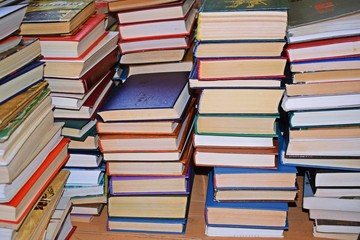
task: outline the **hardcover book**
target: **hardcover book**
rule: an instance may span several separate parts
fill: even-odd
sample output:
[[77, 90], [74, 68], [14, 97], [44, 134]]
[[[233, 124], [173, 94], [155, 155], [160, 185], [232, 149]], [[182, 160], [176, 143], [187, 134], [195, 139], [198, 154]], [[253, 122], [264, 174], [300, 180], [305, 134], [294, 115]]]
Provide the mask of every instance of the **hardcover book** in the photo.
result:
[[31, 0], [24, 18], [20, 27], [20, 35], [33, 35], [56, 34], [70, 34], [89, 18], [95, 11], [95, 5], [94, 1], [86, 0], [71, 0], [64, 3], [56, 0], [49, 0], [45, 1], [41, 0]]
[[160, 5], [168, 3], [176, 2], [178, 0], [140, 0], [142, 1], [136, 0], [119, 0], [117, 1], [110, 1], [109, 4], [109, 11], [112, 12], [118, 12], [126, 10], [141, 9], [145, 7], [157, 6]]
[[28, 5], [26, 4], [16, 4], [18, 5], [6, 6], [2, 6], [0, 9], [0, 40], [1, 40], [12, 34], [18, 30], [20, 26], [22, 20], [27, 10]]
[[187, 85], [188, 77], [188, 72], [169, 72], [167, 73], [159, 73], [132, 75], [127, 80], [123, 86], [114, 87], [109, 96], [98, 113], [99, 117], [105, 122], [112, 121], [119, 121], [158, 120], [172, 120], [179, 119], [182, 115], [190, 99], [189, 91]]

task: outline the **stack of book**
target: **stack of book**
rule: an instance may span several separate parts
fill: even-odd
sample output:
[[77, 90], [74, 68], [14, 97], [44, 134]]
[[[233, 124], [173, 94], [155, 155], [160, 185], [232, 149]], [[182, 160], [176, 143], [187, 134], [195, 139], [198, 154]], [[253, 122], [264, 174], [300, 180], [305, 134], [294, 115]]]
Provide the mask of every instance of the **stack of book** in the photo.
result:
[[114, 87], [98, 113], [99, 119], [97, 123], [100, 147], [106, 166], [106, 170], [109, 177], [108, 219], [107, 226], [109, 231], [128, 231], [161, 233], [184, 233], [186, 225], [192, 179], [191, 175], [192, 171], [191, 165], [192, 149], [191, 137], [194, 115], [194, 108], [195, 100], [191, 97], [188, 87], [188, 71], [183, 72], [170, 72], [152, 73], [131, 75], [122, 85]]
[[296, 183], [296, 168], [283, 166], [278, 159], [279, 148], [282, 144], [278, 139], [279, 105], [285, 89], [281, 88], [287, 59], [281, 56], [284, 47], [287, 22], [287, 1], [270, 1], [266, 3], [237, 3], [230, 1], [205, 0], [199, 11], [198, 26], [196, 37], [197, 41], [194, 51], [196, 62], [190, 76], [190, 87], [200, 90], [200, 96], [195, 124], [194, 144], [195, 148], [194, 159], [196, 165], [214, 167], [209, 176], [205, 210], [206, 226], [206, 234], [210, 236], [247, 236], [282, 237], [287, 225], [287, 217], [288, 201], [294, 201], [297, 192]]
[[113, 1], [109, 2], [109, 10], [116, 14], [118, 21], [119, 43], [119, 47], [121, 55], [120, 63], [128, 65], [173, 62], [181, 61], [192, 42], [192, 33], [197, 11], [194, 7], [195, 0], [166, 0], [164, 1], [143, 1], [139, 2], [131, 1]]
[[[29, 229], [24, 223], [32, 220], [31, 212], [34, 207], [41, 199], [43, 193], [64, 165], [68, 159], [68, 144], [69, 140], [61, 136], [61, 130], [62, 124], [54, 123], [54, 119], [49, 88], [43, 77], [44, 63], [39, 61], [41, 57], [40, 41], [35, 38], [24, 39], [17, 34], [28, 6], [23, 4], [17, 5], [10, 4], [0, 8], [1, 29], [0, 46], [0, 140], [0, 239], [12, 239], [26, 229], [27, 237], [36, 233], [33, 228]], [[61, 180], [58, 186], [61, 195], [65, 182]], [[44, 229], [48, 225], [45, 218], [40, 228]], [[52, 210], [56, 207], [48, 207]]]
[[[304, 208], [310, 209], [310, 218], [315, 219], [314, 235], [334, 237], [341, 238], [348, 234], [359, 234], [359, 218], [342, 218], [342, 212], [359, 212], [359, 185], [354, 182], [349, 185], [346, 179], [351, 179], [353, 175], [359, 177], [360, 163], [360, 69], [359, 60], [360, 33], [358, 28], [360, 12], [360, 3], [354, 4], [350, 1], [334, 1], [327, 3], [319, 1], [308, 1], [304, 0], [290, 3], [287, 53], [289, 57], [292, 82], [286, 85], [286, 93], [282, 102], [282, 108], [289, 114], [289, 128], [286, 135], [286, 143], [283, 152], [283, 163], [302, 167], [313, 168], [307, 170], [317, 174], [306, 174], [304, 186]], [[333, 178], [337, 185], [315, 185], [312, 181], [315, 175], [320, 177], [321, 169], [332, 169], [334, 173], [328, 173], [329, 178]], [[328, 215], [314, 215], [312, 211], [319, 213], [326, 210]], [[335, 224], [334, 220], [344, 221]], [[321, 204], [316, 205], [313, 201]]]
[[[109, 92], [113, 84], [114, 66], [118, 61], [117, 43], [118, 39], [117, 32], [106, 31], [107, 17], [103, 14], [97, 14], [94, 1], [86, 0], [75, 0], [64, 3], [53, 1], [34, 1], [30, 3], [20, 28], [20, 33], [25, 38], [38, 37], [41, 47], [41, 54], [44, 58], [40, 61], [45, 62], [44, 77], [51, 91], [51, 99], [54, 106], [55, 104], [54, 115], [56, 122], [63, 124], [62, 135], [71, 139], [69, 146], [70, 159], [65, 166], [71, 173], [66, 186], [64, 196], [72, 198], [73, 205], [72, 213], [89, 213], [83, 209], [89, 210], [89, 206], [83, 204], [93, 204], [98, 215], [106, 201], [105, 184], [105, 166], [102, 160], [98, 147], [95, 125], [96, 121], [96, 112]], [[94, 213], [93, 208], [89, 212]]]

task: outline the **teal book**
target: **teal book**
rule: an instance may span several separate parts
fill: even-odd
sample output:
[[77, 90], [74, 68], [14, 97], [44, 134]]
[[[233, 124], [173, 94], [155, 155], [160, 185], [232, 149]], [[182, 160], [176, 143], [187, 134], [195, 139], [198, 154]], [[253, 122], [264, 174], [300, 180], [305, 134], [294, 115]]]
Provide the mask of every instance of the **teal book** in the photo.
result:
[[96, 134], [96, 128], [95, 123], [96, 125], [96, 120], [92, 120], [84, 119], [86, 120], [80, 119], [65, 119], [57, 118], [56, 117], [55, 122], [63, 122], [64, 126], [62, 130], [62, 134], [63, 136], [71, 138], [73, 140], [79, 141], [83, 141], [89, 136], [95, 136]]

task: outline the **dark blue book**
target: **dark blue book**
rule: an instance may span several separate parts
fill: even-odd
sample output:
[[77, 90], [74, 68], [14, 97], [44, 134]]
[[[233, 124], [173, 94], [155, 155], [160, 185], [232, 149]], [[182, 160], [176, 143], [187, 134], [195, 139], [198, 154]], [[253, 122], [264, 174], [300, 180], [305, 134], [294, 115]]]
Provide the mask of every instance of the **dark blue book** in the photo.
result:
[[136, 121], [159, 120], [176, 120], [181, 118], [184, 111], [189, 102], [190, 96], [188, 85], [188, 78], [189, 72], [168, 72], [164, 73], [156, 73], [132, 75], [123, 84], [113, 88], [106, 100], [98, 112], [98, 116], [105, 122], [112, 121]]
[[186, 224], [187, 220], [186, 218], [177, 219], [159, 218], [131, 218], [113, 217], [109, 217], [107, 221], [107, 231], [130, 232], [137, 232], [154, 233], [158, 233], [162, 234], [166, 233], [175, 234], [180, 234], [185, 233]]
[[245, 202], [247, 201], [235, 202], [217, 202], [214, 198], [214, 189], [213, 178], [209, 175], [208, 182], [208, 186], [205, 207], [205, 217], [207, 225], [222, 226], [232, 226], [236, 227], [241, 226], [250, 226], [254, 228], [276, 228], [283, 229], [286, 227], [288, 206], [288, 202], [259, 202], [253, 201]]
[[32, 86], [43, 80], [44, 62], [35, 61], [28, 64], [18, 70], [12, 74], [0, 80], [0, 104], [21, 93], [25, 91]]

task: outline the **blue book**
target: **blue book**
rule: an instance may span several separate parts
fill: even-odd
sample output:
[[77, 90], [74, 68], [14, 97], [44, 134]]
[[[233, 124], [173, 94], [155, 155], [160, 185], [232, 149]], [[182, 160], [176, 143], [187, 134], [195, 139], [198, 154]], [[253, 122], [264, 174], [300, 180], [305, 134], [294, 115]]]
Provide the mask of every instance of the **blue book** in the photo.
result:
[[205, 217], [207, 225], [222, 226], [250, 226], [256, 228], [276, 228], [283, 229], [286, 227], [288, 206], [287, 202], [237, 202], [218, 202], [214, 200], [214, 189], [213, 178], [209, 175], [208, 182], [208, 186], [205, 207]]
[[159, 218], [131, 218], [113, 217], [109, 217], [107, 221], [107, 231], [128, 232], [135, 232], [154, 233], [165, 234], [163, 233], [174, 234], [181, 234], [185, 233], [186, 226], [187, 220], [186, 218], [177, 219]]
[[43, 80], [44, 62], [39, 62], [35, 61], [28, 64], [18, 70], [14, 73], [0, 80], [0, 104], [21, 93], [25, 91], [32, 86]]
[[98, 112], [98, 116], [105, 122], [112, 121], [137, 121], [160, 120], [177, 120], [181, 118], [190, 100], [190, 95], [188, 87], [188, 78], [189, 72], [166, 72], [164, 73], [156, 73], [132, 75], [121, 85], [113, 88], [108, 97]]

